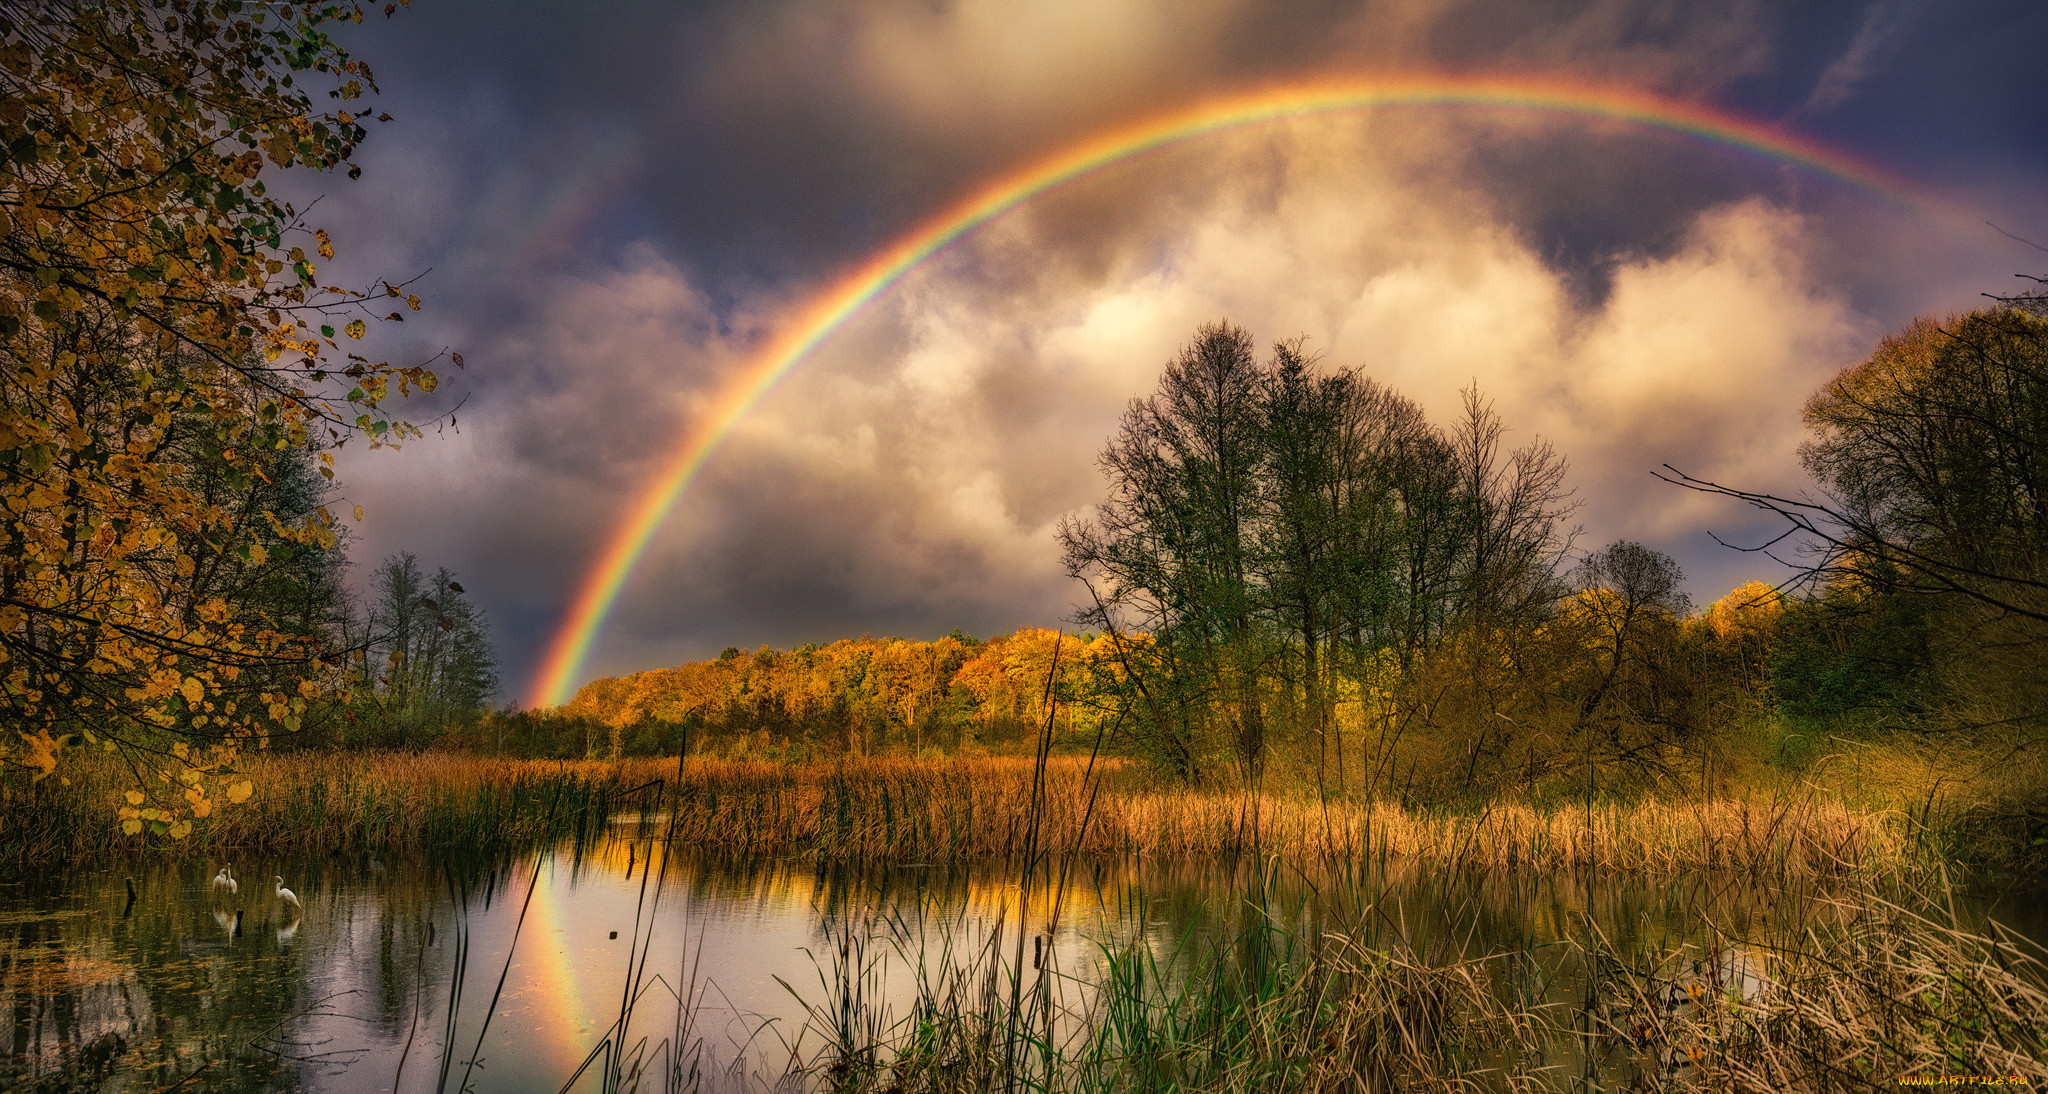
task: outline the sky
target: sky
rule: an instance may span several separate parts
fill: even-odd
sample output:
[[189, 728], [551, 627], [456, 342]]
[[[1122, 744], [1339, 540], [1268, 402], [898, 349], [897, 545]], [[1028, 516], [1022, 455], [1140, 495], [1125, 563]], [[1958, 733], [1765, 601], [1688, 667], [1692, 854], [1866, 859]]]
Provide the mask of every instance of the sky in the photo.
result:
[[334, 235], [324, 283], [414, 278], [424, 309], [375, 331], [372, 349], [401, 363], [456, 349], [466, 365], [400, 411], [427, 434], [396, 452], [349, 445], [337, 455], [357, 584], [393, 552], [452, 570], [491, 621], [508, 703], [535, 705], [542, 660], [638, 498], [835, 285], [986, 185], [1106, 132], [1249, 90], [1317, 81], [1499, 81], [1654, 97], [1764, 126], [1868, 170], [1863, 183], [1672, 130], [1563, 112], [1466, 105], [1343, 110], [1229, 128], [1116, 161], [1019, 204], [912, 269], [833, 328], [736, 419], [659, 522], [567, 683], [714, 656], [722, 648], [1059, 626], [1081, 596], [1062, 569], [1053, 529], [1106, 494], [1095, 460], [1123, 412], [1202, 323], [1228, 318], [1266, 345], [1297, 337], [1329, 367], [1361, 368], [1446, 423], [1468, 383], [1491, 397], [1517, 444], [1544, 437], [1569, 458], [1585, 550], [1628, 537], [1675, 556], [1701, 605], [1743, 581], [1787, 576], [1763, 558], [1722, 547], [1775, 535], [1753, 512], [1658, 482], [1659, 466], [1778, 494], [1801, 491], [1799, 408], [1811, 391], [1916, 316], [1963, 311], [2047, 268], [2048, 227], [2047, 7], [2030, 1], [1318, 0], [755, 0], [576, 4], [422, 0], [336, 36], [374, 68], [385, 113], [357, 157], [365, 176], [268, 177]]

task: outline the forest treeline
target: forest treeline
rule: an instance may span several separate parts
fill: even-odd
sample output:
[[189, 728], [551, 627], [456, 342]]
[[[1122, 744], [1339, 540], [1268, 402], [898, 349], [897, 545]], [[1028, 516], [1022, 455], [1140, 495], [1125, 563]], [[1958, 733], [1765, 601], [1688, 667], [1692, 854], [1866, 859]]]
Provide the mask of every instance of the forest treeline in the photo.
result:
[[[520, 754], [545, 756], [711, 754], [739, 758], [809, 759], [832, 755], [888, 753], [1029, 752], [1050, 720], [1055, 748], [1089, 751], [1100, 733], [1106, 750], [1126, 753], [1139, 738], [1127, 732], [1132, 683], [1125, 667], [1137, 658], [1158, 656], [1152, 636], [1025, 628], [983, 641], [957, 633], [931, 641], [870, 636], [792, 649], [727, 650], [716, 659], [591, 681], [559, 710], [490, 715], [463, 733], [469, 743]], [[1704, 613], [1679, 620], [1675, 638], [1708, 651], [1761, 664], [1784, 603], [1772, 588], [1754, 582], [1730, 593]], [[1338, 698], [1336, 716], [1355, 734], [1385, 697], [1352, 689]]]

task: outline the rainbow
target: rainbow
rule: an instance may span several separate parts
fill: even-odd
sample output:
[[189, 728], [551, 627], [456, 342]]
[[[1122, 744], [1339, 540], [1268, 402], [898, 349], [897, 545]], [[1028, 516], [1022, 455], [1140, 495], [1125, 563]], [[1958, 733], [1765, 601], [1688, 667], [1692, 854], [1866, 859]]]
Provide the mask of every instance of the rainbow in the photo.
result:
[[523, 970], [535, 990], [546, 1028], [541, 1049], [546, 1063], [564, 1077], [581, 1064], [594, 1045], [599, 1028], [590, 1018], [588, 996], [571, 958], [568, 931], [570, 918], [560, 904], [567, 899], [569, 883], [555, 876], [560, 861], [551, 855], [545, 869], [548, 875], [533, 902], [534, 917], [528, 928], [531, 935]]
[[628, 508], [584, 577], [564, 620], [548, 645], [531, 688], [530, 706], [553, 706], [566, 702], [582, 663], [632, 571], [678, 498], [736, 423], [815, 348], [910, 272], [995, 218], [1063, 184], [1154, 149], [1248, 126], [1315, 115], [1389, 107], [1479, 107], [1618, 122], [1716, 143], [1828, 177], [1913, 208], [1938, 208], [1938, 202], [1897, 178], [1797, 134], [1707, 106], [1631, 89], [1523, 78], [1412, 75], [1313, 80], [1241, 91], [1097, 133], [991, 180], [905, 232], [807, 300], [720, 391]]

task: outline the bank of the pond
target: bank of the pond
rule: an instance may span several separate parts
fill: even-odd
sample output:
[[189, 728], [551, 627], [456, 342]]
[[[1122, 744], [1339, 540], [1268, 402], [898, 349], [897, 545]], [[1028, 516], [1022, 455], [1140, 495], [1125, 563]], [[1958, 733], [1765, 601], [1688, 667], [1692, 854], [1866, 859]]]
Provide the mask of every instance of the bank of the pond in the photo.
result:
[[[18, 1038], [0, 1068], [0, 1088], [352, 1092], [370, 1085], [494, 1094], [546, 1094], [583, 1084], [615, 1090], [937, 1094], [1015, 1088], [1064, 1092], [1705, 1089], [1750, 1091], [1886, 1089], [1943, 1075], [1996, 1074], [2048, 1083], [2048, 977], [2038, 945], [1992, 921], [1988, 904], [1879, 893], [1873, 879], [1758, 884], [1734, 874], [1656, 876], [1447, 869], [1426, 860], [1390, 860], [1358, 870], [1249, 856], [1181, 862], [1152, 858], [859, 866], [691, 852], [617, 825], [610, 836], [487, 861], [464, 855], [236, 854], [251, 879], [281, 874], [304, 902], [287, 907], [261, 883], [227, 893], [208, 884], [212, 864], [171, 857], [86, 864], [0, 887], [0, 953]], [[653, 1061], [632, 1045], [678, 1047]]]
[[1813, 794], [1549, 805], [1500, 802], [1482, 808], [1434, 809], [1287, 794], [1163, 788], [1135, 769], [1055, 757], [1039, 772], [1030, 758], [981, 757], [923, 760], [877, 758], [796, 764], [690, 759], [561, 762], [496, 759], [460, 754], [377, 753], [256, 756], [241, 766], [255, 791], [247, 802], [218, 809], [184, 841], [121, 834], [116, 812], [134, 777], [130, 769], [105, 762], [67, 762], [66, 778], [8, 784], [0, 801], [0, 852], [13, 861], [153, 848], [202, 852], [525, 846], [600, 826], [621, 810], [663, 815], [662, 830], [685, 844], [718, 850], [846, 861], [948, 861], [1016, 855], [1034, 838], [1039, 849], [1110, 855], [1229, 855], [1258, 852], [1347, 860], [1413, 858], [1479, 868], [1672, 871], [1726, 869], [1767, 877], [1911, 872], [1934, 864], [1913, 818]]

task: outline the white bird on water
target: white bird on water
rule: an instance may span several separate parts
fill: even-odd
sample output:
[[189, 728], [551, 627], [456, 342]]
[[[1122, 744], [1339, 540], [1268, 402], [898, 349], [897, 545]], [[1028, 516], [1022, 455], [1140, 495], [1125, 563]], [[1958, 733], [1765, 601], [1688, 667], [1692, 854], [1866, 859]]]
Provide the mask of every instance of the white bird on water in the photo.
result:
[[229, 867], [224, 865], [211, 881], [212, 888], [218, 892], [224, 892], [229, 895], [235, 895], [238, 891], [238, 882], [233, 878]]
[[303, 910], [299, 897], [291, 890], [282, 886], [282, 876], [274, 876], [274, 882], [276, 886], [276, 894], [279, 900], [292, 906], [296, 909]]

